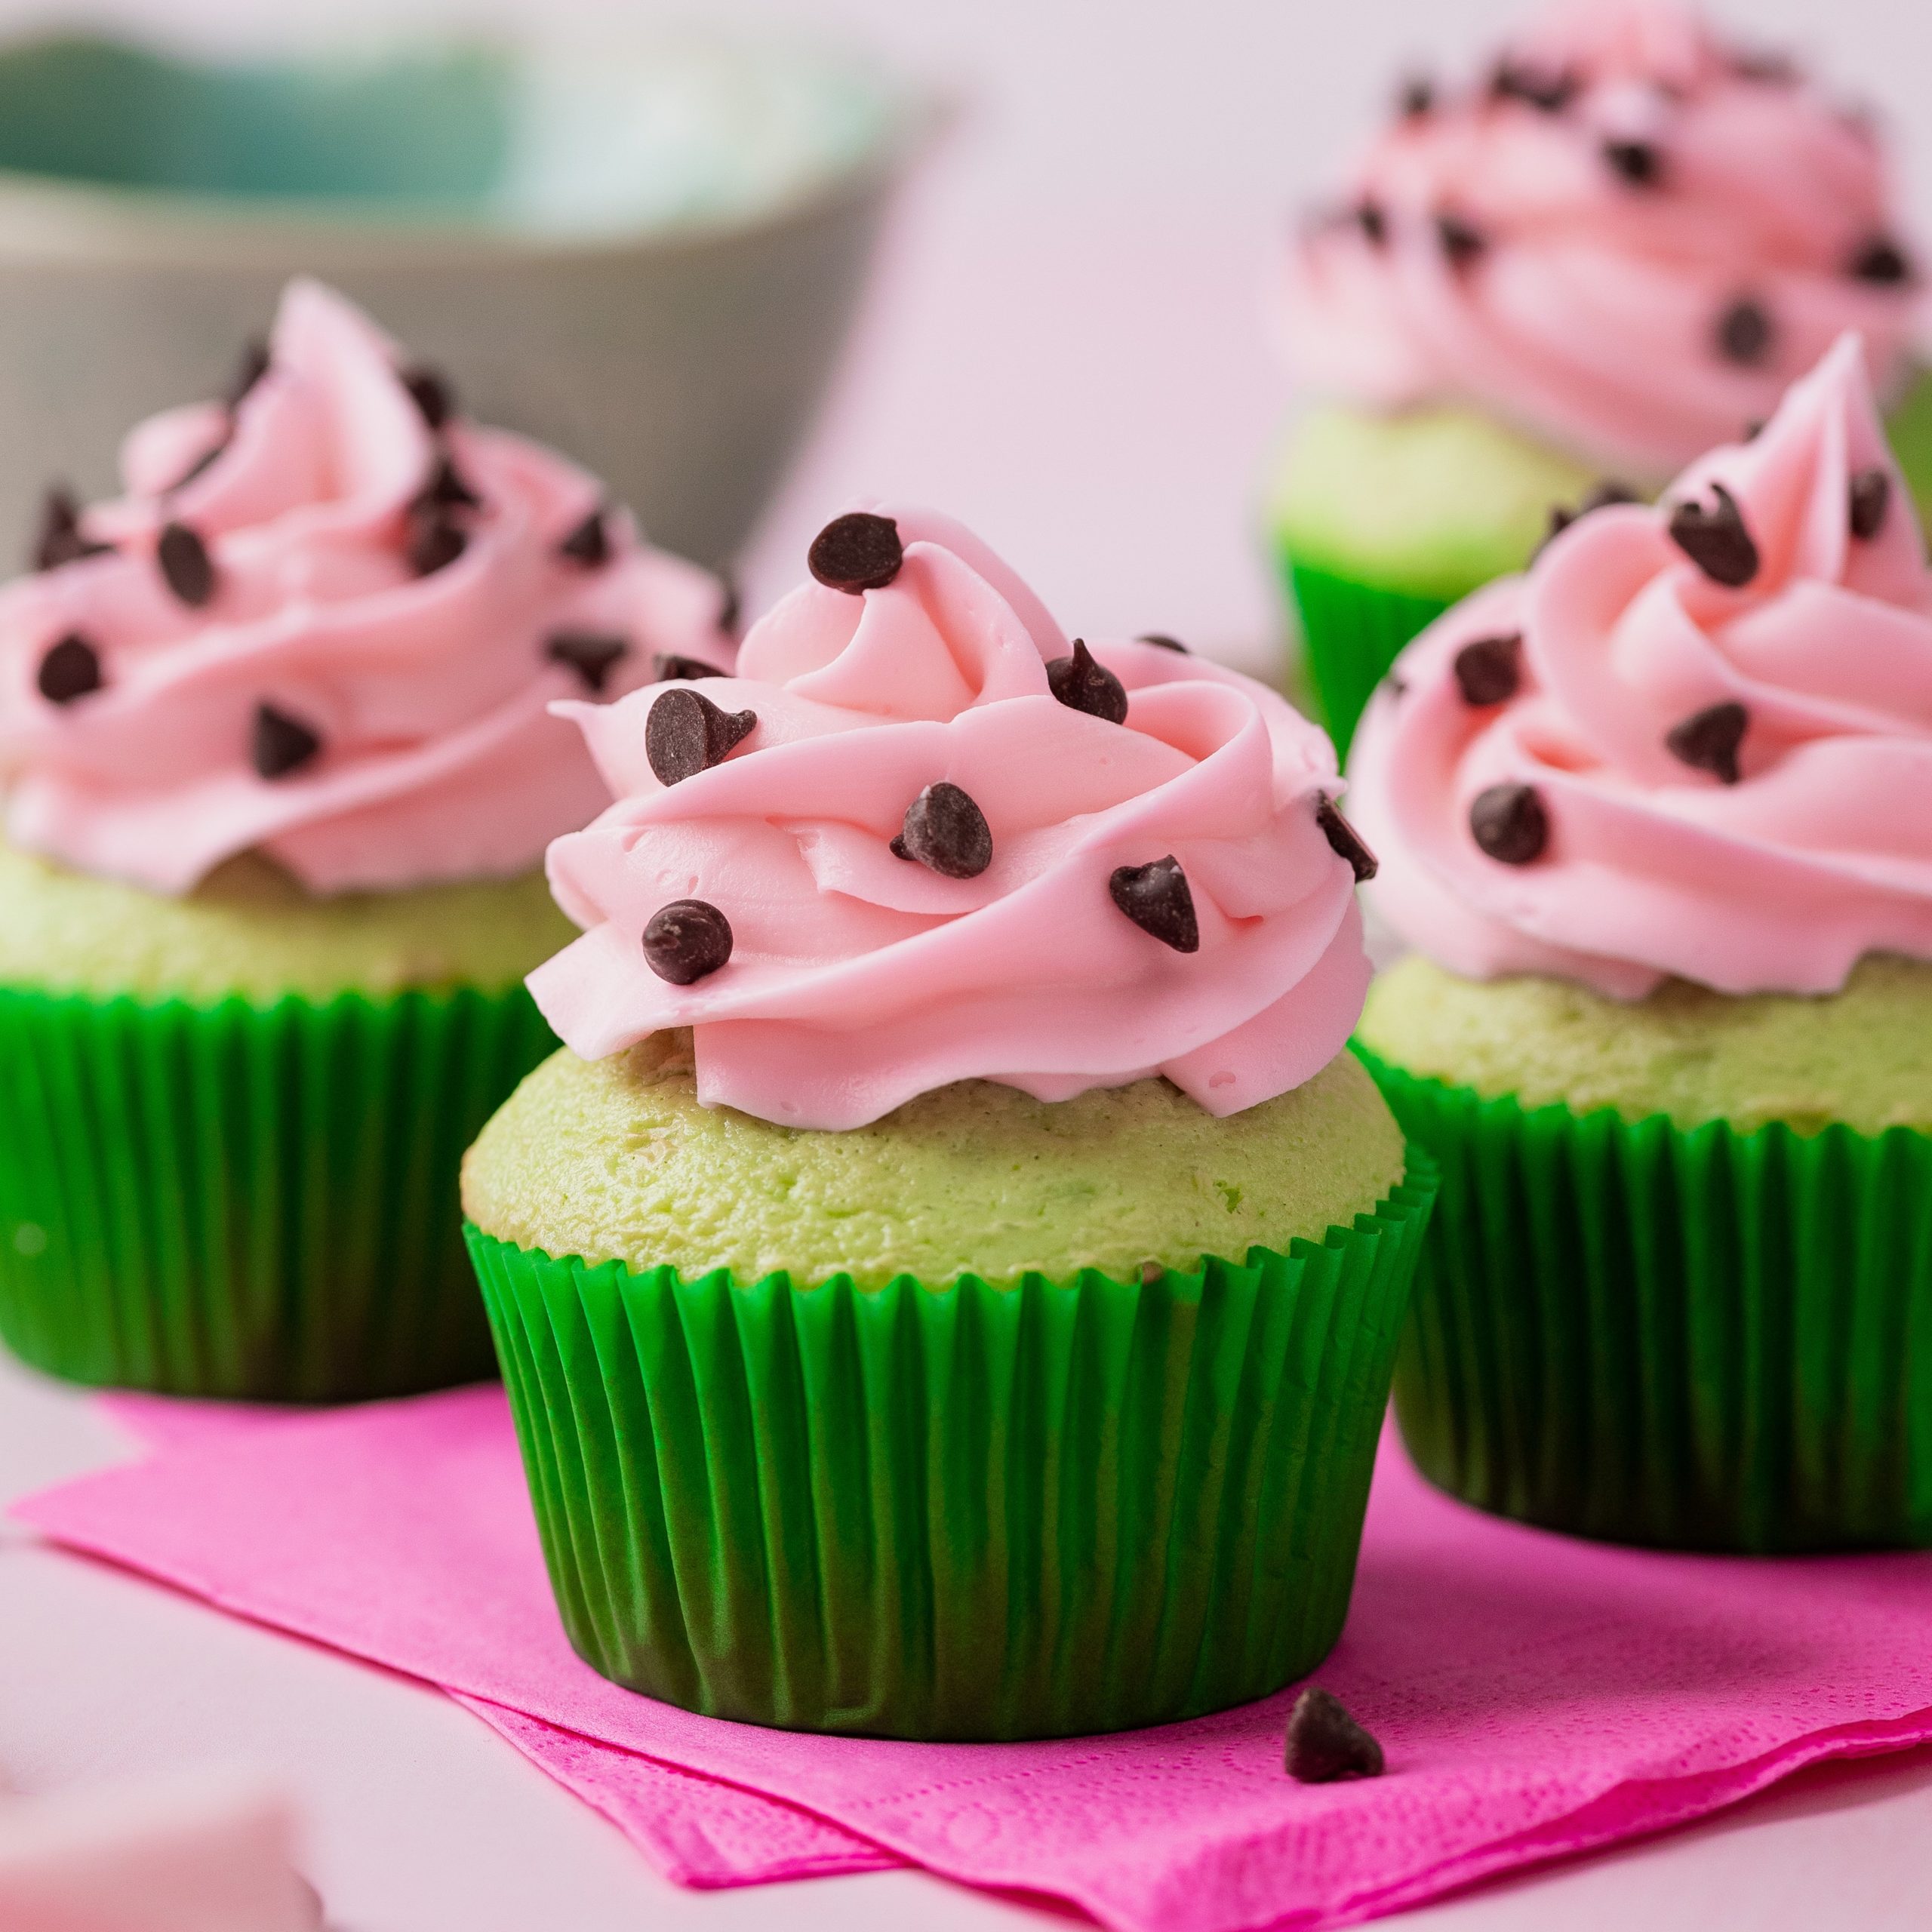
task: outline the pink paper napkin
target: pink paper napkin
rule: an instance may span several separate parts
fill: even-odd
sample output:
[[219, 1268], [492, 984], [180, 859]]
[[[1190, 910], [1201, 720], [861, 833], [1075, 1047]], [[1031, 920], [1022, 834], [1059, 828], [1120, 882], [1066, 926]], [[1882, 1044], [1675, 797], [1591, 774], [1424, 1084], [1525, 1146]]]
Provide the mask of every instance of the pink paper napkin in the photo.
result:
[[1056, 1896], [1130, 1932], [1226, 1932], [1340, 1924], [1416, 1903], [1481, 1877], [1704, 1814], [1817, 1759], [1896, 1749], [1932, 1739], [1932, 1558], [1907, 1555], [1772, 1562], [1637, 1553], [1575, 1543], [1484, 1518], [1427, 1490], [1391, 1442], [1380, 1462], [1352, 1613], [1342, 1644], [1318, 1675], [1383, 1741], [1389, 1774], [1373, 1782], [1303, 1788], [1280, 1770], [1287, 1696], [1162, 1730], [1066, 1742], [977, 1747], [815, 1738], [700, 1718], [605, 1684], [568, 1651], [548, 1594], [503, 1397], [492, 1388], [218, 1432], [33, 1498], [19, 1512], [57, 1540], [143, 1570], [224, 1607], [445, 1686], [616, 1821], [676, 1876], [712, 1884], [865, 1866], [894, 1854], [966, 1882]]

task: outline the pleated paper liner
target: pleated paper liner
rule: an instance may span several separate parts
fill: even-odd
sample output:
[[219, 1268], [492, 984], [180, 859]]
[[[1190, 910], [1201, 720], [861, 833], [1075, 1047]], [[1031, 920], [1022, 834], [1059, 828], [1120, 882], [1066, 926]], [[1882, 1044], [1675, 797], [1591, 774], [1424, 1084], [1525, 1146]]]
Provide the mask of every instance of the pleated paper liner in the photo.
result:
[[1411, 594], [1347, 579], [1282, 554], [1281, 562], [1286, 581], [1299, 614], [1309, 673], [1324, 724], [1344, 761], [1361, 714], [1401, 649], [1447, 608], [1451, 600]]
[[1309, 1670], [1332, 1647], [1345, 1615], [1395, 1345], [1435, 1177], [1421, 1155], [1387, 1201], [1324, 1240], [1124, 1283], [1094, 1272], [997, 1288], [971, 1275], [937, 1289], [906, 1277], [866, 1291], [842, 1275], [801, 1291], [781, 1272], [753, 1284], [546, 1257], [470, 1229], [558, 1603], [572, 1644], [605, 1676], [699, 1712], [792, 1728], [933, 1740], [995, 1740], [1099, 1732], [1182, 1718], [1263, 1696]]
[[67, 1380], [189, 1395], [317, 1401], [401, 1394], [491, 1375], [494, 1354], [462, 1241], [457, 1176], [462, 1152], [491, 1112], [555, 1043], [521, 986], [518, 987], [272, 1004], [96, 1000], [0, 989], [0, 1337], [26, 1362]]
[[1442, 1184], [1395, 1376], [1397, 1414], [1409, 1451], [1426, 1476], [1449, 1493], [1494, 1512], [1594, 1538], [1681, 1548], [1759, 1553], [1932, 1546], [1932, 1138], [1902, 1128], [1869, 1137], [1838, 1124], [1807, 1135], [1778, 1123], [1743, 1134], [1718, 1121], [1683, 1131], [1660, 1115], [1631, 1124], [1608, 1109], [1579, 1115], [1558, 1105], [1530, 1109], [1406, 1073], [1361, 1052], [1407, 1133], [1437, 1156]]

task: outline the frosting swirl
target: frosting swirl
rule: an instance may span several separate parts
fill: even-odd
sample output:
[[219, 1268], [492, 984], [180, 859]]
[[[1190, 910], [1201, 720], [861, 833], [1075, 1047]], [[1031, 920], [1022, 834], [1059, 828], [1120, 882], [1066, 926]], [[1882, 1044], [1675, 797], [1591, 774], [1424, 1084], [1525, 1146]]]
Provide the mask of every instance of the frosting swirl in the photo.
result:
[[841, 517], [813, 546], [814, 575], [749, 631], [735, 678], [638, 694], [604, 709], [568, 703], [619, 802], [549, 850], [552, 891], [585, 934], [529, 978], [537, 1002], [566, 1043], [585, 1059], [608, 1055], [660, 1028], [693, 1028], [700, 1097], [783, 1124], [835, 1130], [868, 1123], [918, 1093], [969, 1077], [998, 1080], [1048, 1100], [1163, 1073], [1217, 1115], [1246, 1109], [1307, 1080], [1342, 1049], [1358, 1014], [1367, 979], [1346, 829], [1327, 801], [1340, 789], [1326, 738], [1265, 687], [1215, 665], [1148, 641], [1072, 647], [1035, 595], [975, 537], [942, 516], [905, 510]]
[[220, 861], [247, 850], [265, 852], [318, 894], [511, 874], [534, 866], [550, 838], [592, 817], [609, 798], [572, 728], [547, 714], [552, 700], [589, 689], [608, 697], [651, 678], [660, 653], [728, 667], [734, 647], [719, 625], [723, 589], [706, 572], [646, 546], [588, 474], [523, 438], [462, 421], [441, 378], [400, 365], [394, 348], [361, 313], [319, 284], [298, 280], [285, 294], [270, 343], [233, 401], [170, 411], [136, 429], [122, 452], [127, 495], [79, 513], [52, 497], [38, 573], [0, 591], [0, 765], [9, 838], [23, 848], [171, 895], [187, 891]]
[[1639, 998], [1671, 974], [1727, 992], [1833, 991], [1869, 951], [1932, 958], [1932, 588], [1918, 524], [1884, 437], [1856, 337], [1847, 337], [1790, 395], [1756, 441], [1718, 450], [1678, 478], [1662, 508], [1618, 506], [1592, 511], [1554, 539], [1526, 576], [1499, 580], [1449, 613], [1408, 648], [1367, 712], [1351, 761], [1352, 810], [1385, 860], [1375, 902], [1404, 937], [1453, 971], [1476, 979], [1524, 971], [1572, 977], [1613, 997]]
[[1695, 17], [1663, 0], [1568, 0], [1509, 51], [1483, 84], [1454, 96], [1417, 82], [1355, 174], [1344, 214], [1306, 226], [1289, 253], [1281, 316], [1290, 359], [1309, 383], [1380, 408], [1450, 400], [1473, 401], [1578, 454], [1658, 480], [1774, 408], [1778, 395], [1847, 328], [1863, 331], [1875, 380], [1889, 394], [1903, 380], [1918, 301], [1912, 266], [1895, 237], [1884, 158], [1869, 126], [1826, 101], [1786, 63], [1725, 49]]

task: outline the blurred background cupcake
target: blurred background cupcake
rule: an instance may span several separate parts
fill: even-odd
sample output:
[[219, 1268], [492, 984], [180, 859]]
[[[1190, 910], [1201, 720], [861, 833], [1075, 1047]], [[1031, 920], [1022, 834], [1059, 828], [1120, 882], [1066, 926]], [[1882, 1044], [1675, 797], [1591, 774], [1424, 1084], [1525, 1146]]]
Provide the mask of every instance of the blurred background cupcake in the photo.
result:
[[312, 1400], [395, 1392], [487, 1373], [489, 1343], [466, 1283], [454, 1193], [457, 1156], [473, 1130], [550, 1043], [519, 980], [560, 936], [537, 863], [549, 839], [594, 816], [608, 796], [574, 728], [547, 710], [560, 697], [610, 698], [651, 678], [724, 669], [734, 655], [724, 586], [697, 568], [647, 547], [595, 478], [534, 443], [471, 424], [448, 374], [409, 359], [340, 296], [300, 281], [284, 297], [271, 337], [245, 355], [226, 398], [151, 418], [126, 443], [125, 496], [82, 509], [60, 488], [48, 494], [33, 574], [0, 592], [0, 1334], [29, 1361], [70, 1378], [189, 1393]]
[[1555, 537], [1531, 568], [1460, 604], [1405, 650], [1364, 716], [1351, 762], [1350, 811], [1383, 860], [1374, 903], [1416, 950], [1372, 988], [1358, 1038], [1399, 1119], [1444, 1164], [1443, 1190], [1396, 1378], [1397, 1414], [1417, 1463], [1452, 1494], [1546, 1526], [1635, 1542], [1754, 1551], [1932, 1545], [1932, 577], [1902, 470], [1888, 448], [1860, 343], [1846, 336], [1751, 441], [1720, 448], [1678, 478], [1660, 506], [1599, 508]]
[[1398, 90], [1393, 116], [1330, 208], [1306, 223], [1288, 251], [1280, 315], [1291, 368], [1318, 398], [1282, 449], [1267, 503], [1271, 537], [1302, 621], [1312, 678], [1328, 724], [1345, 752], [1359, 710], [1401, 645], [1452, 601], [1525, 561], [1555, 519], [1602, 500], [1651, 495], [1684, 463], [1768, 415], [1780, 392], [1847, 328], [1860, 330], [1911, 489], [1932, 506], [1932, 387], [1915, 365], [1913, 333], [1921, 307], [1918, 266], [1876, 122], [1815, 85], [1795, 60], [1723, 35], [1674, 0], [1564, 0], [1469, 78], [1413, 73]]
[[813, 577], [749, 633], [735, 677], [669, 685], [575, 714], [619, 802], [550, 850], [551, 882], [582, 934], [530, 981], [568, 1047], [526, 1080], [466, 1158], [463, 1198], [564, 1624], [586, 1659], [617, 1681], [710, 1714], [791, 1727], [924, 1738], [1064, 1735], [1174, 1719], [1263, 1695], [1312, 1668], [1336, 1640], [1346, 1609], [1396, 1337], [1432, 1183], [1345, 1047], [1368, 974], [1354, 890], [1371, 862], [1335, 808], [1333, 755], [1319, 731], [1257, 683], [1162, 644], [1070, 641], [1015, 574], [960, 526], [927, 512], [841, 516], [811, 547]]

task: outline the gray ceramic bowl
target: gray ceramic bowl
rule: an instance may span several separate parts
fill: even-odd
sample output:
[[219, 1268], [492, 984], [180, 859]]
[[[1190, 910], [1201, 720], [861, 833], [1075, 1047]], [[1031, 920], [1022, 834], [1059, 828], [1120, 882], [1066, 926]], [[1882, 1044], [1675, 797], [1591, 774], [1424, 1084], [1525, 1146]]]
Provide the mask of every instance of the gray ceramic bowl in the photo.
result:
[[690, 42], [593, 55], [468, 44], [279, 67], [204, 66], [102, 40], [56, 38], [0, 45], [0, 576], [16, 531], [23, 549], [46, 483], [62, 478], [92, 495], [116, 488], [115, 455], [125, 432], [155, 408], [220, 392], [246, 340], [264, 331], [281, 284], [297, 271], [317, 274], [362, 303], [417, 357], [445, 368], [476, 419], [523, 430], [568, 452], [606, 479], [659, 543], [714, 564], [737, 551], [807, 426], [857, 303], [888, 194], [920, 146], [931, 118], [857, 71], [796, 53]]

